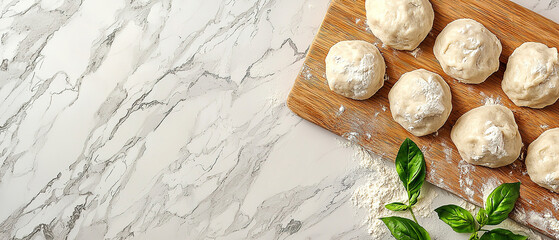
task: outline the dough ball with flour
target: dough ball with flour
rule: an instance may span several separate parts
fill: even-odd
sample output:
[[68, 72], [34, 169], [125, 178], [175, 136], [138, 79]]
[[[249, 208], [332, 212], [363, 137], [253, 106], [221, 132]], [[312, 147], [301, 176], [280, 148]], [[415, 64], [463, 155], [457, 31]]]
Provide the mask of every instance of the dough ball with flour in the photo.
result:
[[402, 50], [414, 50], [423, 41], [430, 31], [432, 27], [434, 19], [434, 12], [431, 3], [427, 0], [366, 0], [365, 6], [366, 12], [367, 22], [373, 34], [385, 44], [395, 49]]
[[434, 132], [444, 125], [449, 116], [452, 109], [451, 93], [448, 85], [440, 75], [423, 69], [419, 69], [411, 72], [405, 73], [395, 84], [390, 91], [389, 96], [390, 109], [394, 120], [411, 133], [417, 136], [423, 136]]
[[537, 184], [552, 191], [559, 193], [559, 128], [558, 128], [548, 130], [541, 135], [533, 142], [529, 145], [525, 161], [528, 173], [531, 179]]
[[370, 98], [373, 95], [384, 85], [384, 78], [386, 67], [384, 59], [376, 46], [364, 41], [343, 41], [332, 46], [326, 58], [326, 77], [331, 90], [343, 96], [357, 100], [362, 100]]
[[506, 71], [505, 71], [502, 83], [502, 89], [513, 102], [518, 106], [522, 106], [534, 108], [541, 108], [555, 103], [559, 97], [559, 74], [558, 76], [559, 66], [558, 53], [556, 48], [548, 48], [545, 44], [531, 42], [527, 42], [518, 47], [509, 58]]
[[450, 76], [464, 83], [477, 84], [484, 82], [488, 77], [499, 69], [499, 57], [502, 51], [502, 46], [498, 38], [481, 24], [474, 20], [470, 19], [458, 19], [448, 24], [437, 37], [433, 50], [436, 57], [444, 71]]
[[500, 105], [486, 105], [471, 110], [459, 118], [451, 131], [451, 138], [458, 150], [462, 158], [467, 162], [472, 164], [495, 168], [510, 164], [517, 159], [523, 146], [520, 134], [512, 112], [510, 109]]

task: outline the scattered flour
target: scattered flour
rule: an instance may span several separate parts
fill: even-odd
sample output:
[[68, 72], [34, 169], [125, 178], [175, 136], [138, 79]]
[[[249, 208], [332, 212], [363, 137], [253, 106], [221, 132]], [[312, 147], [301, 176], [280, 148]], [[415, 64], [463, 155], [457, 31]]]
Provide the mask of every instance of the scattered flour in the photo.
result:
[[344, 105], [341, 105], [337, 113], [336, 112], [336, 116], [338, 116], [338, 117], [342, 114], [344, 113], [345, 109]]
[[421, 53], [422, 51], [419, 47], [410, 52], [411, 55], [415, 58], [417, 58]]
[[493, 96], [489, 96], [484, 93], [485, 92], [480, 92], [480, 95], [483, 97], [482, 102], [484, 105], [503, 105], [501, 100], [503, 99], [499, 96], [495, 97]]
[[[384, 207], [387, 203], [398, 201], [405, 202], [407, 196], [394, 167], [393, 163], [383, 160], [381, 155], [372, 155], [360, 146], [352, 145], [355, 150], [354, 159], [358, 161], [361, 167], [371, 172], [370, 176], [364, 185], [357, 187], [352, 197], [352, 201], [355, 205], [368, 211], [368, 215], [365, 221], [368, 227], [369, 232], [374, 239], [382, 239], [381, 237], [388, 232], [383, 223], [379, 218], [387, 216], [398, 216], [410, 218], [409, 212], [392, 212]], [[437, 196], [435, 189], [427, 183], [422, 190], [418, 203], [414, 208], [414, 212], [417, 216], [426, 217], [433, 215], [432, 203]]]
[[541, 124], [543, 125], [540, 125], [540, 128], [544, 129], [544, 130], [549, 128], [549, 125], [545, 124]]
[[348, 132], [343, 134], [342, 133], [342, 137], [346, 138], [348, 141], [353, 142], [357, 142], [357, 138], [359, 135], [359, 133], [355, 132]]
[[462, 199], [458, 205], [462, 207], [472, 213], [477, 212], [477, 206], [469, 202], [463, 200]]
[[549, 211], [546, 213], [538, 213], [534, 211], [531, 211], [527, 212], [523, 209], [517, 209], [518, 214], [520, 219], [525, 219], [530, 222], [537, 226], [539, 226], [543, 228], [552, 233], [551, 233], [555, 238], [559, 238], [559, 220], [558, 220], [552, 216], [554, 215]]
[[356, 18], [355, 23], [358, 24], [362, 21], [360, 18]]
[[552, 203], [553, 205], [555, 210], [558, 211], [559, 211], [559, 199], [555, 198], [552, 199]]
[[[445, 160], [449, 163], [453, 162], [452, 161], [452, 155], [453, 149], [449, 147], [446, 143], [442, 142], [444, 143], [441, 144], [443, 148], [443, 152], [445, 153]], [[438, 131], [437, 134], [438, 136]]]
[[311, 72], [309, 67], [306, 65], [304, 65], [301, 72], [302, 76], [307, 80], [310, 80], [312, 77], [313, 76]]
[[387, 108], [385, 105], [382, 104], [380, 105], [383, 112], [386, 112]]
[[459, 181], [460, 187], [465, 190], [464, 191], [469, 198], [473, 198], [474, 193], [475, 193], [471, 188], [473, 181], [471, 177], [470, 178], [471, 172], [475, 170], [475, 167], [472, 165], [463, 160], [461, 160], [458, 164], [460, 171]]

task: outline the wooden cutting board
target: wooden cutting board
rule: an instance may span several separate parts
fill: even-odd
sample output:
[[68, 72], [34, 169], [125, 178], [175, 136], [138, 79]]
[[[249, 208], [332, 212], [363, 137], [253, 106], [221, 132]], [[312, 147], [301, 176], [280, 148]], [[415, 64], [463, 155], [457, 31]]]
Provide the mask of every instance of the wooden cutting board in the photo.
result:
[[[431, 0], [435, 13], [434, 29], [420, 46], [415, 58], [411, 52], [397, 51], [386, 47], [367, 30], [364, 4], [365, 0], [333, 0], [323, 22], [309, 51], [303, 67], [296, 81], [287, 101], [289, 108], [302, 117], [334, 133], [356, 142], [372, 152], [385, 154], [386, 158], [393, 160], [401, 143], [407, 136], [423, 148], [428, 168], [427, 181], [453, 193], [479, 206], [483, 205], [483, 190], [504, 182], [522, 182], [521, 196], [511, 217], [518, 222], [531, 227], [555, 239], [559, 239], [559, 194], [553, 193], [533, 183], [527, 174], [522, 157], [510, 166], [494, 169], [469, 165], [462, 160], [450, 138], [450, 130], [460, 116], [471, 109], [483, 105], [485, 100], [492, 99], [499, 101], [514, 112], [524, 143], [523, 156], [527, 146], [548, 128], [559, 127], [559, 103], [540, 110], [516, 107], [506, 96], [500, 86], [506, 62], [511, 53], [524, 42], [533, 41], [543, 43], [551, 47], [559, 47], [559, 25], [533, 12], [507, 0], [482, 1], [478, 0]], [[468, 85], [460, 83], [445, 74], [433, 55], [433, 47], [436, 36], [449, 22], [461, 18], [472, 18], [483, 24], [501, 40], [503, 47], [500, 70], [480, 85]], [[389, 90], [402, 74], [420, 68], [441, 74], [451, 88], [453, 99], [453, 110], [446, 124], [435, 134], [423, 137], [415, 137], [406, 131], [392, 119], [387, 98]], [[330, 91], [325, 78], [325, 58], [331, 46], [342, 40], [365, 40], [377, 44], [383, 55], [387, 64], [387, 73], [390, 78], [381, 90], [367, 101], [357, 101], [342, 97]]]

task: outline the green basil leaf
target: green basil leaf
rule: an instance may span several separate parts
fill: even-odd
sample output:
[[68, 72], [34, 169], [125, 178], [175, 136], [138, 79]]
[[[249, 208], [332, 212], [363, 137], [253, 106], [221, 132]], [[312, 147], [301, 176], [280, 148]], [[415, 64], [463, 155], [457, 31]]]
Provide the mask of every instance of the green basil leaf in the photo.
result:
[[479, 240], [479, 237], [477, 232], [475, 232], [470, 235], [469, 240]]
[[419, 197], [421, 188], [424, 182], [426, 173], [426, 166], [423, 154], [416, 144], [411, 140], [408, 137], [401, 145], [396, 158], [395, 163], [397, 172], [408, 194], [408, 199], [411, 207], [417, 202], [417, 198]]
[[397, 217], [386, 217], [381, 219], [388, 228], [393, 236], [398, 240], [430, 240], [430, 236], [425, 229], [413, 221], [405, 218]]
[[454, 205], [445, 205], [434, 210], [437, 212], [439, 219], [448, 224], [455, 232], [462, 233], [472, 233], [476, 232], [476, 224], [474, 219], [471, 213], [461, 207]]
[[487, 225], [496, 225], [500, 223], [506, 219], [511, 211], [513, 210], [516, 202], [519, 197], [520, 185], [519, 181], [516, 183], [507, 183], [503, 184], [495, 189], [488, 197], [485, 204], [485, 209], [488, 216]]
[[402, 203], [398, 202], [393, 202], [395, 203], [392, 203], [385, 205], [386, 208], [392, 211], [403, 211], [408, 210], [408, 206]]
[[480, 209], [477, 214], [476, 216], [476, 220], [479, 224], [481, 226], [485, 226], [487, 224], [488, 218], [487, 211], [486, 213], [485, 209]]
[[526, 236], [520, 235], [515, 234], [508, 230], [504, 229], [501, 229], [497, 228], [499, 229], [494, 229], [483, 234], [480, 240], [526, 240], [527, 238]]

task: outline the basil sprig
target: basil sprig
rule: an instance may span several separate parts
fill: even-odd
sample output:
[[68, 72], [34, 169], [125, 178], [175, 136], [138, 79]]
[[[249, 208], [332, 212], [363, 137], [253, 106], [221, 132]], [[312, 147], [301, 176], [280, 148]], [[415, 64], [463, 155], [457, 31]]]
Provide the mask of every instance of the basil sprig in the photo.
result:
[[381, 219], [389, 229], [392, 234], [396, 239], [400, 239], [405, 240], [403, 239], [425, 240], [429, 240], [431, 239], [428, 233], [425, 229], [415, 222], [411, 220], [404, 218], [392, 216], [394, 217], [390, 217], [382, 218]]
[[[469, 240], [488, 240], [509, 239], [513, 240], [522, 239], [526, 239], [526, 237], [521, 235], [517, 235], [505, 229], [500, 229], [486, 230], [481, 228], [487, 225], [495, 225], [499, 224], [505, 220], [513, 209], [520, 193], [520, 183], [505, 183], [494, 189], [485, 202], [485, 208], [480, 209], [476, 215], [475, 220], [469, 212], [459, 206], [453, 205], [448, 205], [440, 207], [435, 210], [441, 220], [449, 225], [455, 232], [464, 233], [472, 233]], [[481, 238], [478, 237], [478, 231], [485, 231]]]
[[513, 209], [516, 202], [519, 197], [520, 185], [519, 181], [516, 183], [507, 183], [503, 184], [497, 188], [489, 195], [487, 200], [485, 204], [485, 210], [488, 217], [487, 225], [496, 225], [500, 223], [505, 220]]
[[482, 235], [481, 239], [479, 240], [525, 240], [528, 238], [525, 236], [515, 234], [508, 230], [504, 229], [497, 228], [489, 231]]
[[440, 207], [435, 210], [441, 220], [448, 224], [455, 232], [462, 233], [472, 233], [476, 231], [476, 226], [475, 221], [471, 213], [461, 207], [454, 205], [446, 205]]
[[400, 179], [403, 184], [408, 196], [408, 204], [399, 202], [395, 202], [385, 205], [386, 208], [393, 211], [409, 211], [414, 221], [405, 218], [397, 217], [393, 217], [381, 218], [381, 219], [389, 229], [394, 237], [399, 240], [406, 240], [410, 239], [421, 240], [430, 240], [430, 236], [424, 228], [420, 226], [413, 212], [412, 207], [417, 203], [420, 192], [426, 176], [426, 166], [423, 154], [416, 144], [408, 138], [401, 145], [395, 160], [396, 170]]
[[421, 188], [424, 182], [426, 174], [426, 166], [423, 154], [416, 144], [408, 138], [407, 138], [400, 147], [395, 162], [397, 173], [407, 192], [409, 204], [409, 206], [415, 205], [420, 194]]
[[[461, 233], [471, 233], [469, 240], [526, 240], [527, 237], [515, 234], [508, 230], [500, 229], [486, 230], [481, 228], [487, 225], [496, 225], [505, 220], [513, 209], [516, 202], [519, 197], [520, 187], [520, 183], [505, 183], [495, 189], [488, 197], [485, 204], [485, 208], [480, 209], [474, 218], [472, 214], [463, 208], [455, 205], [447, 205], [439, 207], [435, 210], [441, 220], [447, 224], [455, 231]], [[426, 174], [426, 165], [423, 153], [414, 142], [407, 138], [401, 145], [395, 160], [396, 170], [400, 179], [403, 184], [408, 196], [408, 204], [400, 202], [393, 202], [384, 206], [391, 211], [409, 211], [414, 220], [398, 217], [386, 217], [381, 219], [388, 228], [393, 236], [398, 240], [430, 240], [430, 236], [424, 228], [420, 226], [413, 212], [413, 206], [417, 203]], [[481, 231], [485, 232], [481, 238], [477, 235]]]

